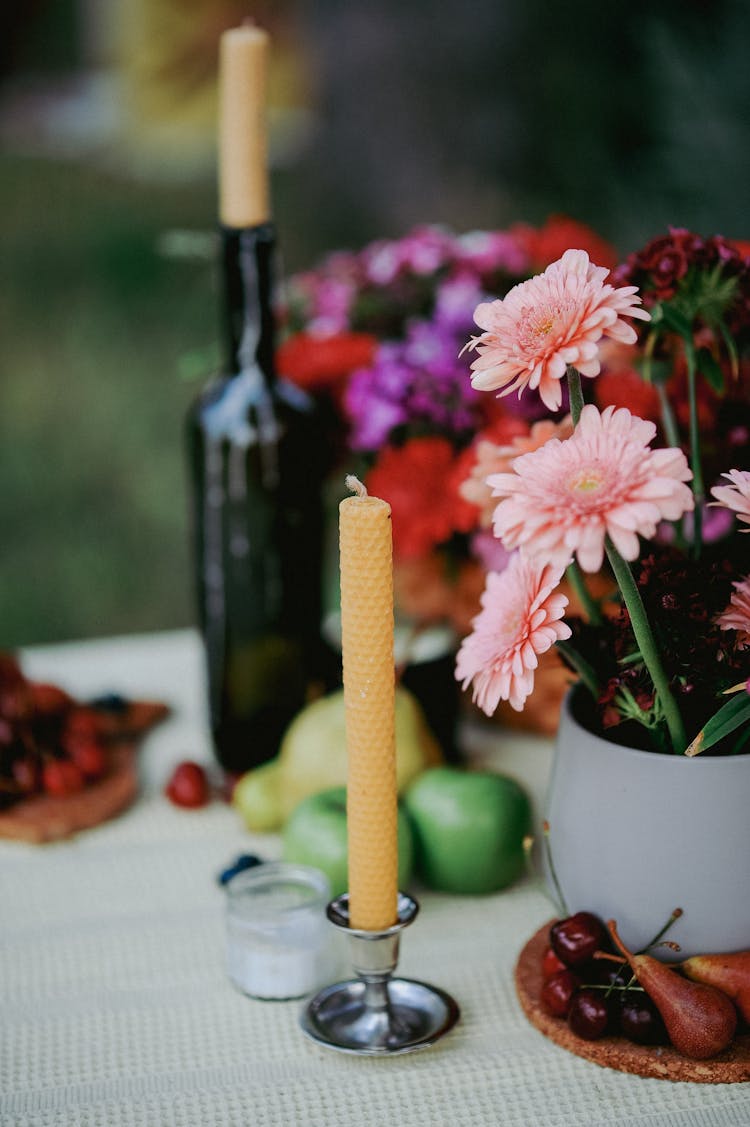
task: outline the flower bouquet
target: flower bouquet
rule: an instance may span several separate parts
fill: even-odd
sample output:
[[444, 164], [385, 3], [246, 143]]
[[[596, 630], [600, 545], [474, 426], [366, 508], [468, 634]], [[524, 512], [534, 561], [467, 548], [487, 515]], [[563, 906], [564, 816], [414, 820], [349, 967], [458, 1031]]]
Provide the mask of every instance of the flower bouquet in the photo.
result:
[[[551, 413], [559, 412], [567, 389], [570, 419], [535, 424], [522, 452], [510, 460], [508, 447], [481, 452], [472, 487], [487, 489], [493, 530], [510, 557], [503, 570], [489, 570], [479, 612], [457, 655], [457, 676], [489, 714], [502, 699], [520, 710], [533, 691], [538, 657], [556, 646], [578, 681], [562, 709], [547, 803], [546, 862], [548, 879], [563, 913], [586, 911], [617, 922], [635, 950], [644, 948], [660, 923], [673, 913], [676, 949], [686, 955], [747, 949], [750, 939], [750, 915], [742, 863], [750, 789], [750, 742], [750, 563], [745, 535], [750, 529], [750, 403], [747, 360], [750, 263], [741, 250], [719, 238], [702, 239], [676, 229], [629, 258], [611, 278], [581, 250], [568, 250], [547, 270], [474, 311], [481, 332], [469, 340], [473, 386], [505, 396], [536, 389]], [[600, 381], [616, 379], [615, 399], [604, 406], [587, 400]], [[566, 574], [584, 612], [565, 618], [568, 600], [559, 587]], [[590, 576], [610, 575], [612, 587], [602, 598], [591, 592]]]
[[[567, 384], [570, 420], [536, 424], [514, 459], [507, 446], [481, 452], [478, 462], [491, 501], [493, 531], [511, 557], [504, 570], [489, 570], [481, 610], [459, 652], [456, 673], [488, 714], [503, 700], [520, 710], [532, 691], [539, 656], [555, 644], [592, 696], [598, 726], [611, 737], [655, 751], [734, 753], [750, 747], [750, 578], [747, 544], [732, 526], [750, 522], [750, 401], [745, 355], [750, 337], [750, 261], [728, 242], [674, 231], [629, 258], [608, 284], [608, 269], [593, 265], [584, 250], [569, 250], [540, 275], [513, 288], [504, 299], [478, 305], [474, 316], [482, 332], [471, 339], [473, 387], [506, 395], [536, 390], [551, 413], [559, 412]], [[624, 405], [585, 403], [584, 390], [604, 374], [621, 379], [621, 399], [632, 395], [641, 415]], [[595, 599], [588, 588], [587, 575], [599, 575], [606, 562], [617, 587], [612, 598]], [[564, 573], [577, 592], [585, 614], [563, 622], [568, 600], [558, 589]]]

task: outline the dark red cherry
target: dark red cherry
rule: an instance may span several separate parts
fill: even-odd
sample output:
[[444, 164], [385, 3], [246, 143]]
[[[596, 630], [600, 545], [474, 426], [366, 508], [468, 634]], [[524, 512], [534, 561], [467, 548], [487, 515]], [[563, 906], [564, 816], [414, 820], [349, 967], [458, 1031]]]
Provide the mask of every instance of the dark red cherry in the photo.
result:
[[566, 969], [565, 965], [558, 957], [551, 947], [547, 947], [542, 958], [542, 975], [545, 980], [549, 978], [554, 974], [561, 970]]
[[582, 988], [573, 995], [568, 1016], [568, 1025], [572, 1032], [586, 1040], [595, 1040], [601, 1037], [606, 1032], [609, 1022], [609, 1007], [604, 995], [604, 991], [587, 988]]
[[580, 988], [580, 980], [570, 969], [564, 968], [552, 974], [544, 983], [541, 992], [541, 1002], [546, 1011], [553, 1016], [567, 1018], [575, 992]]
[[639, 991], [630, 991], [626, 996], [622, 1004], [619, 1016], [620, 1030], [625, 1037], [639, 1044], [654, 1045], [667, 1043], [668, 1037], [661, 1015], [648, 995]]
[[561, 961], [568, 967], [578, 967], [593, 957], [594, 952], [607, 944], [607, 935], [602, 921], [592, 913], [581, 911], [554, 924], [550, 930], [550, 944]]

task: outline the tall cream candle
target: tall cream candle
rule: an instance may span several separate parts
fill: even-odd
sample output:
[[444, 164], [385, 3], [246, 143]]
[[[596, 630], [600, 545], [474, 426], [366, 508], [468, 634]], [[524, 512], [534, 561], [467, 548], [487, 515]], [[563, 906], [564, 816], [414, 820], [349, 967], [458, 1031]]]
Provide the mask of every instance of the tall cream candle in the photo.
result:
[[383, 930], [397, 922], [398, 853], [397, 848], [397, 798], [395, 741], [395, 687], [391, 509], [385, 501], [368, 495], [356, 478], [347, 478], [347, 486], [357, 493], [341, 502], [339, 512], [343, 675], [348, 766], [347, 801], [350, 927], [372, 931]]
[[219, 67], [219, 215], [223, 225], [234, 228], [250, 227], [268, 221], [270, 217], [266, 115], [269, 36], [264, 30], [249, 22], [222, 34], [220, 44]]

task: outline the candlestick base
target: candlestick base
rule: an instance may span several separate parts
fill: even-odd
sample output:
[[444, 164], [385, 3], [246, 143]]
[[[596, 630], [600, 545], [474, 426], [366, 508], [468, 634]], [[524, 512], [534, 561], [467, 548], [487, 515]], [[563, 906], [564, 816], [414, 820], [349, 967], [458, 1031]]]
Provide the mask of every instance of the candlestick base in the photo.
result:
[[440, 989], [420, 981], [392, 977], [398, 962], [400, 932], [414, 920], [419, 906], [412, 897], [398, 893], [398, 922], [387, 930], [374, 932], [349, 928], [348, 894], [329, 902], [327, 913], [329, 920], [349, 937], [356, 980], [336, 983], [323, 989], [305, 1006], [300, 1018], [302, 1030], [319, 1044], [347, 1053], [366, 1055], [389, 1055], [415, 1051], [435, 1043], [455, 1025], [460, 1015], [459, 1007], [452, 997]]

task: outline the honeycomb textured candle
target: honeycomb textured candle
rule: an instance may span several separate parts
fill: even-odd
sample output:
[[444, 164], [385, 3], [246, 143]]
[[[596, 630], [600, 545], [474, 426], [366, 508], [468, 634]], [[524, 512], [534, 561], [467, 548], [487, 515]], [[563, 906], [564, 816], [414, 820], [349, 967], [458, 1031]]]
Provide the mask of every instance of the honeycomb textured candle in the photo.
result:
[[347, 798], [350, 927], [375, 931], [391, 927], [397, 920], [397, 800], [395, 750], [395, 677], [393, 653], [393, 605], [391, 506], [376, 497], [353, 496], [340, 503], [341, 600], [343, 669], [348, 769]]

